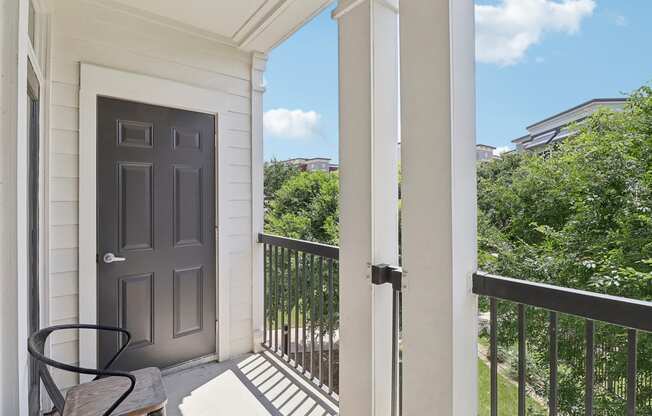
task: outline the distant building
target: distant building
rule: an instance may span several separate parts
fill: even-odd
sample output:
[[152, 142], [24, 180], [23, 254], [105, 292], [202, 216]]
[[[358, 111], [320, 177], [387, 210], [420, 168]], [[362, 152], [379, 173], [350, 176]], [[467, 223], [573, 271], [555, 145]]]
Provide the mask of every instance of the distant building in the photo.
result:
[[338, 170], [338, 165], [331, 162], [331, 158], [294, 158], [279, 162], [296, 166], [302, 171], [309, 171], [307, 172], [315, 171], [332, 172]]
[[594, 99], [586, 102], [540, 121], [527, 127], [528, 134], [513, 140], [517, 151], [531, 151], [540, 152], [550, 145], [558, 142], [575, 133], [567, 127], [573, 123], [580, 123], [601, 108], [608, 108], [619, 111], [623, 109], [627, 99], [615, 98], [607, 98], [605, 99]]
[[488, 145], [480, 144], [476, 144], [476, 160], [479, 161], [491, 160], [499, 157], [495, 153], [496, 147]]
[[[490, 145], [480, 144], [476, 144], [476, 161], [482, 161], [495, 159], [499, 157], [495, 153], [496, 147]], [[400, 155], [401, 142], [398, 142], [398, 150]]]

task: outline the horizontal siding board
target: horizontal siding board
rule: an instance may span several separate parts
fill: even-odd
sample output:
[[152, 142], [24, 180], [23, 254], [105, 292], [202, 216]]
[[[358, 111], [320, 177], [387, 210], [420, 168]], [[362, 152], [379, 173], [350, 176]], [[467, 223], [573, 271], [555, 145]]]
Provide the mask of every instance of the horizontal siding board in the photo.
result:
[[54, 273], [50, 274], [50, 297], [56, 297], [74, 295], [78, 294], [78, 272], [64, 272], [62, 273]]
[[227, 167], [227, 174], [231, 183], [238, 183], [251, 184], [251, 167], [248, 165], [237, 165], [230, 163]]
[[50, 227], [50, 249], [70, 249], [79, 247], [78, 239], [79, 235], [79, 230], [77, 225], [60, 225]]
[[209, 70], [182, 65], [164, 60], [145, 54], [124, 49], [115, 48], [108, 44], [101, 44], [87, 40], [55, 35], [55, 44], [60, 45], [57, 49], [66, 51], [60, 56], [54, 62], [63, 60], [68, 64], [59, 69], [63, 72], [61, 82], [69, 82], [75, 79], [73, 70], [70, 65], [76, 66], [77, 78], [78, 80], [79, 62], [91, 62], [98, 65], [114, 67], [121, 70], [138, 73], [160, 78], [173, 80], [196, 86], [225, 92], [231, 94], [249, 98], [251, 86], [249, 81], [231, 77]]
[[[78, 374], [57, 369], [52, 369], [52, 375], [57, 386], [62, 390], [73, 386], [79, 384], [79, 378]], [[77, 363], [73, 363], [71, 364], [77, 365]]]
[[76, 225], [79, 223], [78, 212], [78, 202], [52, 202], [50, 208], [50, 214], [51, 218], [50, 220], [51, 226], [70, 225]]
[[250, 235], [252, 228], [251, 217], [240, 217], [238, 218], [233, 218], [226, 222], [224, 233], [228, 236], [233, 235]]
[[71, 130], [78, 131], [79, 127], [79, 112], [77, 108], [67, 107], [56, 105], [51, 106], [52, 117], [51, 115], [52, 123], [52, 127], [56, 129]]
[[251, 218], [252, 211], [251, 206], [249, 201], [238, 200], [234, 201], [226, 201], [224, 205], [224, 211], [222, 214], [225, 218], [230, 220], [236, 218]]
[[234, 112], [244, 114], [251, 114], [251, 100], [246, 97], [231, 95], [229, 98], [228, 109]]
[[226, 152], [225, 159], [232, 164], [247, 165], [251, 168], [251, 150], [248, 148], [235, 147], [231, 146], [226, 148]]
[[241, 131], [229, 130], [228, 128], [224, 128], [226, 129], [220, 132], [220, 138], [224, 143], [226, 147], [234, 147], [244, 149], [251, 149], [251, 134], [246, 131]]
[[69, 342], [54, 344], [51, 349], [51, 356], [54, 360], [68, 364], [72, 364], [78, 362], [79, 358], [78, 357], [78, 341], [69, 341]]
[[[240, 114], [231, 112], [227, 112], [224, 117], [224, 122], [227, 129], [240, 132], [244, 131], [249, 132], [251, 129], [251, 117], [247, 114]], [[249, 137], [249, 135], [246, 136]]]
[[79, 107], [79, 89], [78, 85], [74, 84], [58, 82], [52, 82], [52, 104], [57, 105], [71, 107]]
[[77, 178], [63, 178], [52, 176], [51, 179], [51, 202], [71, 202], [79, 200], [79, 182]]
[[[65, 272], [78, 271], [78, 249], [54, 249], [50, 251], [50, 273], [60, 273]], [[57, 317], [52, 319], [58, 319]]]
[[227, 195], [228, 200], [235, 201], [251, 200], [251, 184], [227, 183], [226, 187]]
[[52, 319], [57, 320], [64, 319], [68, 319], [78, 317], [78, 295], [65, 295], [67, 296], [52, 297], [51, 299], [50, 312]]
[[[80, 67], [78, 61], [71, 60], [62, 58], [62, 59], [53, 58], [51, 62], [52, 70], [52, 77], [53, 81], [58, 82], [66, 83], [74, 85], [79, 85], [80, 81]], [[55, 47], [52, 51], [56, 51], [59, 48]], [[65, 47], [65, 44], [60, 46]]]
[[61, 154], [55, 153], [52, 158], [52, 173], [54, 177], [65, 178], [79, 178], [79, 160], [78, 155], [65, 154]]
[[68, 130], [52, 129], [51, 133], [52, 151], [56, 154], [63, 154], [78, 155], [79, 151], [79, 135], [78, 131]]
[[149, 22], [132, 15], [108, 9], [93, 3], [71, 0], [58, 1], [55, 17], [58, 28], [57, 32], [128, 50], [141, 54], [156, 56], [169, 62], [187, 64], [200, 68], [213, 70], [237, 78], [246, 79], [250, 78], [250, 67], [248, 54], [218, 42], [172, 30], [166, 26]]

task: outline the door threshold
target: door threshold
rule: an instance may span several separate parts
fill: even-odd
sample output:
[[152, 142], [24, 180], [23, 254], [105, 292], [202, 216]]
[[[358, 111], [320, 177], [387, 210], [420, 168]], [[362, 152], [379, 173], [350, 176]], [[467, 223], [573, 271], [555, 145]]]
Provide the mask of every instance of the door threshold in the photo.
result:
[[197, 358], [170, 366], [161, 370], [162, 377], [171, 374], [172, 374], [188, 369], [212, 362], [217, 362], [218, 360], [217, 354], [210, 354], [205, 356]]

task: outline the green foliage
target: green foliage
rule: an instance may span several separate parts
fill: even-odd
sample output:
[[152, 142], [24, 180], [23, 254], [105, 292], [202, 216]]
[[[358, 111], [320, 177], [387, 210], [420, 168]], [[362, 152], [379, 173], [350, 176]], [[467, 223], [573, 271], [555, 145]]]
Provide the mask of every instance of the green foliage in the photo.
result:
[[580, 126], [575, 126], [579, 133], [552, 150], [547, 157], [525, 154], [514, 154], [492, 162], [479, 164], [478, 173], [480, 267], [486, 270], [528, 279], [648, 300], [652, 299], [652, 215], [652, 89], [645, 87], [633, 94], [624, 112], [599, 111]]
[[297, 167], [287, 163], [279, 162], [274, 159], [269, 162], [266, 162], [264, 166], [264, 192], [265, 198], [272, 198], [275, 194], [282, 186], [285, 183], [300, 172]]
[[339, 212], [338, 198], [339, 192], [339, 183], [337, 173], [316, 172], [301, 172], [292, 176], [279, 187], [269, 205], [265, 221], [265, 231], [271, 233], [287, 237], [332, 244], [337, 244], [339, 237], [339, 230], [338, 226]]
[[[499, 398], [498, 405], [498, 416], [512, 416], [517, 414], [518, 396], [518, 387], [513, 381], [500, 374], [498, 375], [498, 394]], [[490, 371], [489, 366], [479, 358], [478, 363], [479, 403], [478, 416], [490, 416], [491, 412], [490, 391]], [[527, 414], [531, 416], [543, 416], [548, 414], [546, 408], [531, 398], [527, 398], [526, 405]]]
[[[513, 277], [652, 301], [652, 88], [643, 87], [632, 94], [623, 112], [601, 110], [573, 128], [576, 134], [550, 149], [546, 156], [521, 153], [508, 155], [499, 160], [481, 163], [478, 168], [478, 219], [479, 267], [487, 271]], [[583, 404], [580, 399], [583, 389], [583, 320], [560, 316], [559, 337], [560, 383], [560, 413], [572, 415], [583, 415]], [[623, 352], [626, 342], [625, 330], [601, 324], [596, 330], [596, 337], [601, 343], [596, 359], [608, 362], [608, 372], [597, 376], [596, 409], [606, 414], [622, 414], [623, 392], [617, 389], [625, 376], [626, 356]], [[533, 361], [528, 363], [530, 385], [537, 386], [540, 394], [545, 397], [548, 358], [547, 312], [529, 309], [527, 319], [529, 351]], [[508, 349], [517, 341], [515, 306], [500, 302], [499, 340]], [[648, 337], [639, 341], [639, 382], [652, 373], [652, 346]], [[652, 396], [648, 390], [639, 392], [639, 412], [652, 412]]]

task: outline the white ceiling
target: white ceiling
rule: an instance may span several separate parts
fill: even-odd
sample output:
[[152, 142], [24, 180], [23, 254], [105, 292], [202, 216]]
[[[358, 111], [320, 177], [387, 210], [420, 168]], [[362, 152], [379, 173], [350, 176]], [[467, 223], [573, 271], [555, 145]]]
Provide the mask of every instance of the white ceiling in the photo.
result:
[[153, 19], [182, 28], [195, 30], [231, 43], [243, 49], [266, 51], [295, 31], [333, 0], [104, 0], [102, 2], [111, 3], [116, 7]]
[[236, 33], [252, 15], [266, 3], [271, 3], [271, 0], [164, 0], [113, 0], [118, 3], [166, 18], [228, 38], [232, 38]]

